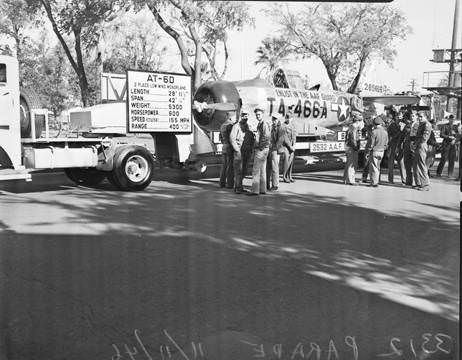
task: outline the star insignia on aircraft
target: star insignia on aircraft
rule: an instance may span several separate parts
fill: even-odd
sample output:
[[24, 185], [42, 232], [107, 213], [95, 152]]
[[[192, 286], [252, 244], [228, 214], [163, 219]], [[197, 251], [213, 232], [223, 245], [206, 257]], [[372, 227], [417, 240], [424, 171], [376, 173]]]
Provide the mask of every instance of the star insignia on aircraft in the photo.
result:
[[345, 121], [348, 116], [348, 112], [350, 107], [347, 101], [342, 96], [340, 103], [338, 104], [338, 108], [337, 113], [339, 122]]

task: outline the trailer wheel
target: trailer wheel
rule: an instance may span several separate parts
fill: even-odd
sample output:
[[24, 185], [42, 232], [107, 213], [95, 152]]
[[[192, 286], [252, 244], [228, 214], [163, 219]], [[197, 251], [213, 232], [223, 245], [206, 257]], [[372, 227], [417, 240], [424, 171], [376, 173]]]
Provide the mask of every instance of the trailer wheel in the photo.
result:
[[153, 170], [153, 158], [150, 152], [146, 149], [140, 146], [136, 146], [135, 145], [122, 147], [114, 156], [113, 165], [113, 169], [108, 178], [111, 183], [121, 190], [128, 191], [137, 191], [145, 189], [150, 184]]
[[107, 172], [101, 171], [94, 168], [68, 168], [64, 170], [68, 178], [72, 181], [78, 185], [88, 186], [92, 186], [97, 185], [103, 181], [107, 177]]

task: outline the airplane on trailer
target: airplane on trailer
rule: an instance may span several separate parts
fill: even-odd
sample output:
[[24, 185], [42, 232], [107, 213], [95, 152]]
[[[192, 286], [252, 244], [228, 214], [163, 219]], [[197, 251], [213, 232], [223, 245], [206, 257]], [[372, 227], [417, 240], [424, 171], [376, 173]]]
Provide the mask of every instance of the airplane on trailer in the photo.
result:
[[[361, 111], [371, 105], [382, 105], [371, 107], [378, 108], [393, 104], [414, 104], [419, 102], [419, 96], [369, 96], [365, 97], [338, 91], [320, 90], [318, 85], [306, 90], [300, 73], [278, 68], [268, 79], [257, 78], [237, 81], [207, 81], [199, 87], [193, 97], [192, 112], [195, 121], [193, 133], [189, 135], [183, 134], [166, 134], [156, 141], [166, 142], [158, 148], [158, 158], [172, 158], [169, 154], [177, 152], [176, 160], [182, 163], [187, 162], [201, 171], [207, 167], [203, 164], [219, 163], [215, 155], [220, 152], [219, 129], [226, 119], [228, 111], [236, 111], [238, 117], [241, 111], [250, 112], [249, 123], [251, 128], [256, 128], [256, 120], [253, 112], [257, 106], [264, 108], [267, 119], [274, 113], [287, 114], [288, 106], [293, 106], [293, 123], [297, 130], [296, 154], [303, 156], [314, 153], [343, 152], [344, 138], [344, 127], [348, 125], [353, 110]], [[102, 74], [102, 91], [108, 101], [126, 101], [126, 75]]]
[[[215, 81], [207, 82], [200, 86], [194, 96], [193, 116], [200, 128], [208, 132], [217, 132], [226, 118], [226, 110], [246, 111], [252, 113], [257, 106], [265, 108], [265, 113], [269, 118], [274, 112], [284, 116], [287, 112], [289, 106], [293, 106], [293, 123], [297, 129], [298, 137], [305, 141], [304, 146], [299, 144], [298, 149], [311, 147], [309, 143], [323, 138], [334, 130], [340, 130], [350, 122], [352, 110], [362, 111], [374, 104], [376, 108], [391, 105], [407, 105], [419, 103], [420, 97], [413, 95], [399, 95], [361, 96], [340, 91], [326, 90], [320, 90], [318, 85], [305, 90], [302, 78], [298, 72], [286, 71], [280, 68], [275, 71], [268, 81], [260, 78], [238, 81]], [[254, 117], [250, 116], [249, 122], [254, 121]], [[369, 111], [364, 115], [370, 115]]]

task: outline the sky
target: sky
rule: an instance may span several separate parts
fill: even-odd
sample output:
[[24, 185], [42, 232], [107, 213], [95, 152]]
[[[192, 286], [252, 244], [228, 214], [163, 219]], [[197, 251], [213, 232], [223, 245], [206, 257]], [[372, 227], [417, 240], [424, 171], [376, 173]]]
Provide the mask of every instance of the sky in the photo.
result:
[[[436, 48], [451, 48], [452, 30], [454, 16], [455, 0], [394, 0], [390, 5], [401, 10], [413, 30], [412, 34], [408, 35], [407, 39], [398, 43], [396, 48], [398, 53], [392, 68], [383, 63], [373, 63], [366, 73], [363, 81], [379, 85], [385, 85], [394, 91], [405, 91], [411, 89], [409, 83], [414, 78], [418, 86], [422, 86], [424, 71], [448, 70], [448, 65], [436, 64], [429, 62], [433, 55], [432, 50]], [[229, 80], [234, 80], [252, 78], [258, 74], [260, 67], [253, 65], [257, 57], [256, 50], [266, 36], [277, 35], [278, 29], [271, 19], [263, 15], [260, 11], [266, 6], [267, 2], [254, 1], [249, 3], [253, 15], [256, 19], [255, 29], [245, 29], [240, 33], [234, 32], [230, 37], [230, 48], [231, 56], [230, 67], [226, 77]], [[312, 85], [319, 83], [324, 87], [329, 87], [330, 83], [323, 67], [319, 60], [306, 60], [289, 63], [284, 67], [308, 74]], [[307, 2], [299, 2], [291, 5], [295, 7], [305, 5]], [[460, 49], [462, 36], [458, 37], [458, 46]], [[462, 30], [462, 20], [458, 28]]]
[[[455, 0], [394, 0], [389, 5], [400, 9], [413, 31], [408, 35], [406, 40], [396, 43], [397, 55], [392, 69], [384, 63], [376, 62], [370, 65], [366, 71], [362, 80], [376, 85], [385, 85], [394, 92], [411, 90], [410, 83], [413, 78], [419, 87], [423, 85], [424, 72], [441, 70], [448, 71], [448, 65], [440, 64], [435, 64], [429, 61], [433, 57], [432, 48], [451, 48]], [[256, 50], [266, 36], [274, 36], [278, 34], [278, 25], [261, 11], [269, 6], [267, 1], [248, 1], [252, 16], [255, 17], [255, 27], [245, 27], [242, 32], [234, 31], [230, 33], [229, 42], [230, 61], [225, 80], [237, 80], [255, 78], [262, 67], [254, 64], [257, 58]], [[292, 70], [297, 70], [304, 75], [308, 75], [311, 85], [321, 84], [322, 88], [330, 88], [330, 82], [323, 66], [318, 59], [310, 59], [286, 63], [285, 68]], [[169, 49], [164, 53], [165, 71], [173, 71], [182, 72], [178, 50], [175, 42], [158, 28]], [[462, 3], [459, 12], [460, 23], [459, 27], [458, 48], [462, 48]], [[295, 8], [304, 6], [309, 2], [291, 2], [290, 6]], [[284, 5], [288, 2], [280, 2]]]

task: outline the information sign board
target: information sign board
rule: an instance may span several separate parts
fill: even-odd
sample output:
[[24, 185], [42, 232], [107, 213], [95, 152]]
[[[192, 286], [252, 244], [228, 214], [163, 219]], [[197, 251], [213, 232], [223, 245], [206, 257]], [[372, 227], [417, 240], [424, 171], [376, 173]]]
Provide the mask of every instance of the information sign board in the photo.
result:
[[152, 72], [129, 70], [127, 73], [127, 132], [157, 132], [192, 133], [191, 100], [191, 79], [188, 75], [160, 72]]

